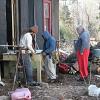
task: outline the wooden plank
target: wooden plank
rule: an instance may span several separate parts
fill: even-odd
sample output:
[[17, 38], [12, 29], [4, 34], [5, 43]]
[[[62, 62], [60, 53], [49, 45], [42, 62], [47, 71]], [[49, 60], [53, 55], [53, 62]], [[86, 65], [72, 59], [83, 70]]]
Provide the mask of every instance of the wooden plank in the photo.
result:
[[42, 63], [42, 55], [40, 54], [35, 54], [35, 56], [34, 54], [32, 58], [33, 62], [32, 60], [33, 65], [34, 66], [32, 67], [37, 69], [37, 81], [40, 82], [42, 81], [41, 76]]
[[42, 62], [42, 58], [40, 54], [38, 54], [39, 58], [38, 56], [39, 60], [39, 66], [37, 68], [37, 80], [38, 82], [42, 82], [41, 75]]
[[0, 61], [16, 61], [17, 59], [17, 58], [16, 54], [3, 54], [1, 55], [0, 56]]

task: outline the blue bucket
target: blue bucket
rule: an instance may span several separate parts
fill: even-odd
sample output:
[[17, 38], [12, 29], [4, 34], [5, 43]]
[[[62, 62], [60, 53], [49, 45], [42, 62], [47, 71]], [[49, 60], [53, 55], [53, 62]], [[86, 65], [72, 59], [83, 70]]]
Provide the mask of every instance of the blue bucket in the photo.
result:
[[100, 57], [100, 49], [94, 49], [92, 52], [95, 57]]

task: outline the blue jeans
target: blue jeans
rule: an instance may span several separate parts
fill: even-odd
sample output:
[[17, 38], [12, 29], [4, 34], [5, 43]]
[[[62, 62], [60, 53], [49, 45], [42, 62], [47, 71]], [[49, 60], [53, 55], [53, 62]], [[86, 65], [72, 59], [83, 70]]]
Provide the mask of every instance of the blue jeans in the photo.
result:
[[27, 82], [28, 83], [34, 82], [33, 81], [33, 72], [32, 63], [31, 59], [30, 54], [22, 54], [22, 59], [23, 67], [25, 67], [26, 76]]

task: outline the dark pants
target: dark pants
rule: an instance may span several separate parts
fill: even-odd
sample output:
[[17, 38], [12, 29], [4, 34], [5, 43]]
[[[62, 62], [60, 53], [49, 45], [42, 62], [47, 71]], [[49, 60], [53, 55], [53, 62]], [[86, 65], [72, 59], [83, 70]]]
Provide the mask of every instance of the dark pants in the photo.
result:
[[25, 67], [26, 77], [28, 83], [34, 82], [33, 81], [33, 72], [32, 63], [31, 59], [30, 54], [22, 54], [22, 59], [23, 67]]

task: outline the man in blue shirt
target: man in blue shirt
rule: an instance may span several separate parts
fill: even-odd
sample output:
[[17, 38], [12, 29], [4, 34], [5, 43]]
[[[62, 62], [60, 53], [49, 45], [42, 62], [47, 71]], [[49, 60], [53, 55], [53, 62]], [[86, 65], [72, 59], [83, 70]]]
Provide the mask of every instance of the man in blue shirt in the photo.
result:
[[56, 64], [53, 63], [52, 57], [52, 53], [55, 52], [56, 48], [56, 41], [54, 37], [50, 35], [50, 33], [46, 31], [42, 34], [42, 35], [44, 39], [43, 51], [42, 55], [43, 53], [43, 56], [45, 56], [44, 62], [45, 64], [45, 69], [47, 76], [50, 81], [51, 82], [55, 82], [56, 80]]

